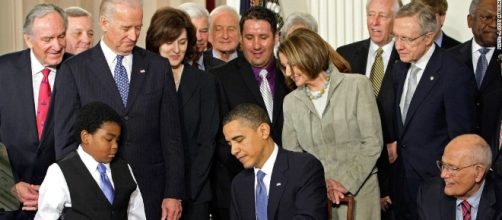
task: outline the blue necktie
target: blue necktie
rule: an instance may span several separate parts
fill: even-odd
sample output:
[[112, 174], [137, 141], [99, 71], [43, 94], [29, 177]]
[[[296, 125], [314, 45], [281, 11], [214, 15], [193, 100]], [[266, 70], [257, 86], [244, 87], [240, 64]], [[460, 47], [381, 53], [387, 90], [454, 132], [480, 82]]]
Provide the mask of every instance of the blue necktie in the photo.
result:
[[105, 165], [101, 163], [99, 163], [97, 168], [100, 174], [100, 180], [101, 180], [99, 184], [102, 191], [110, 203], [111, 204], [113, 204], [114, 196], [114, 190], [110, 181], [107, 175], [106, 174], [106, 169], [107, 169]]
[[260, 170], [259, 170], [256, 175], [257, 179], [256, 190], [256, 205], [255, 203], [256, 209], [256, 214], [257, 220], [267, 220], [267, 209], [268, 201], [267, 190], [265, 185], [263, 181], [263, 179], [266, 174]]
[[477, 64], [475, 76], [478, 88], [480, 88], [488, 65], [488, 63], [485, 55], [486, 55], [489, 50], [490, 49], [485, 48], [481, 48], [479, 49], [480, 55]]
[[124, 105], [125, 106], [127, 106], [127, 101], [129, 89], [129, 83], [126, 68], [122, 65], [122, 61], [124, 57], [125, 56], [117, 55], [116, 60], [116, 64], [114, 72], [114, 79], [115, 81]]

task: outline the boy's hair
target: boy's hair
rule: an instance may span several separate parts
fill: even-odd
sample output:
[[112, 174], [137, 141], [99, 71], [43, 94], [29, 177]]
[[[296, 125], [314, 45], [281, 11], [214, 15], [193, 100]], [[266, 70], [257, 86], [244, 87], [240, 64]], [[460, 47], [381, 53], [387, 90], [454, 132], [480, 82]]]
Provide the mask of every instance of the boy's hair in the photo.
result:
[[77, 116], [74, 126], [75, 133], [74, 134], [76, 139], [78, 143], [82, 142], [80, 135], [80, 133], [84, 130], [93, 135], [95, 131], [101, 127], [104, 122], [112, 122], [117, 123], [122, 128], [122, 120], [119, 114], [113, 109], [109, 106], [103, 103], [99, 102], [93, 102], [83, 106], [80, 110]]

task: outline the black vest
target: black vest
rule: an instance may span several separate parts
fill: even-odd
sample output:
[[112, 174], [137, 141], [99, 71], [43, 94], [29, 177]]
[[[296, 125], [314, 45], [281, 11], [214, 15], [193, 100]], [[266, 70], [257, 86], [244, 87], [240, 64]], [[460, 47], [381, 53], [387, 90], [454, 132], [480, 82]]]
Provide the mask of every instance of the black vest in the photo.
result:
[[58, 163], [66, 180], [68, 186], [71, 199], [72, 207], [64, 209], [62, 219], [77, 220], [83, 219], [116, 220], [123, 220], [127, 219], [127, 214], [128, 206], [131, 194], [136, 189], [137, 185], [132, 177], [126, 162], [116, 157], [110, 164], [115, 193], [113, 204], [110, 204], [97, 183], [87, 169], [75, 150]]

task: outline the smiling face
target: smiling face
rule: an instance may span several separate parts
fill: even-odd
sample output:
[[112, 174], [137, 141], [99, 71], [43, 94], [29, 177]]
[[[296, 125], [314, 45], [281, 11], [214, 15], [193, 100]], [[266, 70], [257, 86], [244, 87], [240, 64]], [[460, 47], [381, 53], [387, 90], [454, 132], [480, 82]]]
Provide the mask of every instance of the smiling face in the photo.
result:
[[497, 9], [496, 0], [481, 0], [478, 6], [473, 15], [468, 15], [468, 25], [471, 29], [475, 39], [478, 44], [484, 47], [493, 47], [496, 45], [497, 33], [496, 23], [497, 13]]
[[92, 46], [94, 31], [93, 33], [91, 17], [87, 16], [81, 16], [79, 17], [68, 17], [68, 28], [66, 34], [66, 50], [67, 52], [75, 55], [84, 51], [88, 49]]
[[177, 68], [181, 65], [186, 53], [187, 49], [188, 42], [186, 29], [182, 29], [180, 36], [178, 36], [175, 40], [171, 42], [167, 42], [163, 44], [159, 47], [159, 54], [164, 57], [168, 58], [169, 61], [173, 69]]
[[223, 130], [226, 140], [231, 147], [231, 154], [235, 156], [242, 164], [246, 169], [256, 167], [261, 168], [268, 158], [273, 150], [273, 148], [267, 147], [267, 139], [269, 138], [270, 130], [270, 126], [262, 122], [256, 129], [250, 128], [250, 126], [244, 123], [239, 118], [224, 125]]
[[390, 42], [392, 38], [391, 37], [392, 30], [393, 26], [393, 21], [394, 13], [392, 10], [394, 6], [394, 0], [372, 0], [368, 6], [367, 11], [367, 27], [371, 40], [379, 46], [381, 47]]
[[227, 11], [223, 11], [212, 17], [211, 22], [211, 29], [209, 37], [209, 40], [215, 50], [220, 52], [229, 53], [234, 52], [237, 48], [239, 41], [240, 36], [239, 25], [239, 19], [232, 14], [232, 12]]
[[118, 150], [118, 142], [120, 135], [120, 127], [117, 123], [113, 122], [103, 122], [100, 127], [93, 133], [88, 133], [85, 129], [81, 133], [82, 146], [84, 151], [91, 155], [95, 160], [101, 163], [110, 163], [115, 156]]
[[311, 79], [297, 67], [295, 65], [291, 65], [288, 60], [286, 56], [282, 53], [278, 53], [280, 54], [278, 55], [281, 66], [283, 70], [283, 74], [287, 77], [288, 77], [294, 82], [297, 87], [302, 86], [308, 83]]
[[273, 33], [270, 24], [265, 20], [250, 19], [245, 21], [243, 25], [241, 45], [242, 50], [245, 57], [250, 63], [252, 66], [261, 68], [266, 67], [270, 63], [273, 58], [274, 45], [278, 42], [278, 35]]
[[142, 25], [143, 12], [141, 7], [137, 7], [126, 4], [121, 4], [119, 3], [114, 5], [115, 9], [115, 13], [112, 14], [110, 18], [103, 16], [100, 17], [100, 25], [103, 32], [103, 39], [107, 46], [111, 48], [114, 52], [120, 55], [129, 55], [132, 51], [139, 37]]
[[33, 51], [34, 55], [43, 66], [56, 66], [62, 62], [66, 44], [65, 37], [65, 31], [64, 21], [60, 14], [56, 12], [51, 12], [43, 16], [34, 19], [32, 27], [32, 34], [25, 34], [24, 37], [25, 42], [29, 48]]

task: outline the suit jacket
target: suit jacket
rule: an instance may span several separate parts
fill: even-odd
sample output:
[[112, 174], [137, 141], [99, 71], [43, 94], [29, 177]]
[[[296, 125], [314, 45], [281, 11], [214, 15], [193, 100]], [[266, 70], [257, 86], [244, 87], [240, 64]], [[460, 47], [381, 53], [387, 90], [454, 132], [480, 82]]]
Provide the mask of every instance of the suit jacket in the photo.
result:
[[[40, 185], [44, 179], [48, 166], [55, 162], [54, 145], [54, 124], [53, 115], [54, 98], [51, 102], [45, 123], [42, 136], [40, 140], [38, 138], [38, 132], [36, 126], [36, 115], [34, 103], [32, 73], [31, 67], [30, 48], [22, 51], [6, 54], [0, 57], [0, 64], [2, 68], [0, 71], [0, 86], [3, 92], [0, 96], [0, 142], [4, 143], [6, 147], [16, 183], [21, 181], [33, 184]], [[63, 59], [64, 60], [70, 56], [66, 53]]]
[[[250, 64], [243, 56], [239, 57], [220, 67], [210, 70], [216, 77], [219, 88], [219, 96], [221, 117], [225, 116], [228, 112], [236, 106], [243, 103], [252, 103], [266, 109], [264, 102]], [[242, 170], [242, 166], [238, 160], [230, 154], [230, 148], [224, 140], [221, 134], [219, 143], [216, 150], [216, 162], [220, 164], [215, 166], [217, 170], [214, 177], [216, 179], [215, 186], [220, 190], [216, 190], [215, 194], [217, 202], [224, 207], [228, 207], [229, 201], [229, 193], [228, 189], [232, 179], [236, 174]], [[276, 68], [275, 85], [275, 91], [273, 101], [272, 137], [277, 143], [281, 144], [281, 139], [283, 120], [282, 106], [284, 97], [288, 92], [282, 72]]]
[[57, 76], [55, 86], [55, 116], [56, 158], [60, 158], [77, 147], [73, 135], [73, 125], [76, 114], [80, 107], [90, 102], [99, 101], [109, 105], [122, 116], [123, 124], [118, 154], [130, 164], [143, 196], [147, 219], [160, 219], [160, 206], [163, 198], [177, 198], [182, 199], [184, 195], [184, 173], [183, 150], [181, 141], [179, 115], [176, 92], [170, 66], [166, 59], [138, 47], [134, 48], [132, 52], [133, 56], [130, 85], [127, 106], [123, 105], [120, 95], [99, 43], [95, 47], [74, 57], [63, 64], [60, 72]]
[[441, 48], [448, 49], [456, 46], [462, 43], [454, 39], [447, 35], [443, 32], [443, 38], [441, 44]]
[[205, 52], [202, 54], [203, 58], [203, 63], [206, 71], [207, 71], [211, 69], [222, 65], [226, 63], [225, 62], [216, 58], [215, 58], [211, 56], [213, 55], [206, 52]]
[[209, 177], [213, 157], [216, 145], [216, 137], [219, 127], [219, 111], [216, 82], [213, 75], [197, 69], [185, 63], [178, 91], [181, 119], [182, 133], [182, 137], [184, 149], [186, 176], [185, 175], [187, 196], [189, 201], [197, 203], [208, 202], [211, 198], [211, 191]]
[[[497, 130], [497, 121], [492, 119], [497, 118], [502, 107], [501, 98], [502, 100], [502, 83], [501, 68], [497, 60], [498, 55], [502, 52], [499, 50], [495, 50], [492, 57], [489, 62], [486, 72], [476, 97], [477, 115], [477, 125], [478, 133], [486, 140], [490, 143], [494, 139], [498, 138], [493, 131]], [[453, 54], [470, 69], [470, 73], [474, 75], [474, 69], [472, 61], [472, 39], [449, 50]]]
[[[445, 183], [441, 178], [437, 177], [424, 182], [419, 190], [417, 199], [419, 219], [422, 220], [456, 220], [456, 198], [445, 194], [444, 191]], [[492, 179], [489, 174], [485, 179], [485, 185], [481, 196], [476, 219], [483, 220], [501, 219], [502, 207], [502, 202], [500, 199], [500, 195], [496, 190]]]
[[429, 177], [438, 176], [439, 172], [436, 166], [435, 161], [441, 158], [444, 148], [449, 141], [458, 135], [473, 132], [475, 123], [475, 94], [476, 88], [474, 76], [467, 68], [442, 49], [436, 47], [430, 59], [417, 86], [408, 110], [406, 121], [403, 121], [399, 104], [403, 91], [405, 81], [410, 64], [399, 62], [394, 66], [393, 74], [396, 91], [395, 110], [398, 145], [398, 154], [408, 174], [423, 180]]
[[[391, 53], [384, 76], [379, 94], [377, 97], [377, 103], [381, 121], [384, 143], [391, 143], [395, 141], [394, 122], [394, 92], [392, 76], [392, 69], [395, 62], [399, 61], [399, 56], [394, 47]], [[370, 39], [360, 41], [337, 48], [337, 51], [350, 63], [353, 72], [365, 75], [367, 67], [367, 62], [370, 46]], [[388, 155], [387, 148], [384, 146], [381, 154], [377, 162], [378, 171], [378, 175], [381, 197], [389, 196], [389, 177], [390, 165], [388, 161]]]
[[[300, 153], [279, 149], [272, 173], [269, 192], [267, 209], [268, 219], [272, 220], [295, 219], [327, 219], [327, 210], [326, 206], [327, 198], [323, 167], [319, 161], [311, 155], [306, 153]], [[254, 169], [245, 169], [233, 179], [231, 190], [232, 197], [230, 211], [230, 219], [235, 220], [255, 220], [255, 178]]]

